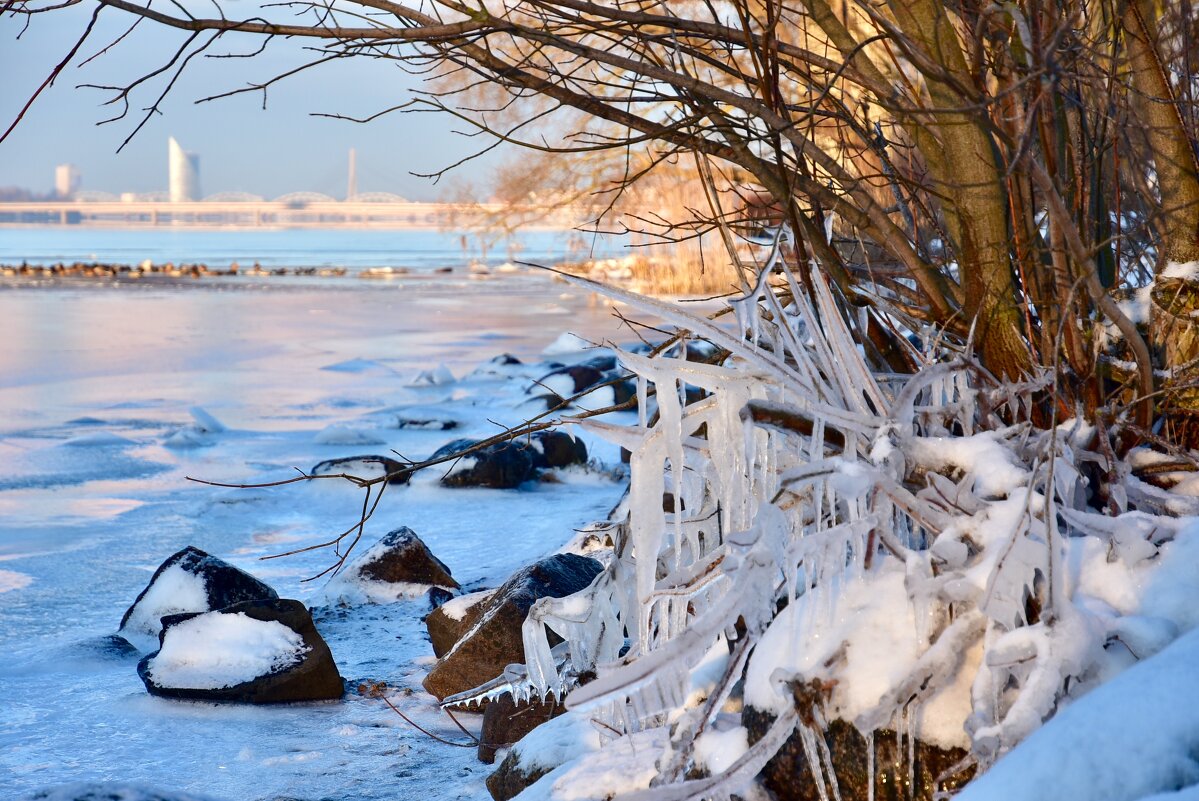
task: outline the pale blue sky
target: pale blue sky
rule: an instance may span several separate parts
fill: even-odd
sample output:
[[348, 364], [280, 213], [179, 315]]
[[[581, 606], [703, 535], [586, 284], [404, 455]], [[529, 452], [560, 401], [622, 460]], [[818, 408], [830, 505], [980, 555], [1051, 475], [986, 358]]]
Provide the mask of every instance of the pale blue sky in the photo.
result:
[[[299, 43], [277, 40], [257, 59], [193, 59], [162, 108], [165, 113], [152, 119], [119, 155], [114, 152], [140, 119], [137, 109], [149, 105], [162, 89], [161, 80], [138, 94], [127, 119], [98, 127], [94, 123], [111, 115], [104, 91], [74, 88], [79, 83], [117, 84], [164, 64], [188, 34], [144, 24], [117, 48], [80, 69], [73, 65], [94, 53], [132, 22], [130, 16], [110, 8], [101, 13], [96, 32], [54, 86], [44, 92], [17, 130], [0, 147], [0, 186], [19, 186], [42, 192], [52, 189], [54, 165], [69, 161], [82, 169], [84, 189], [141, 192], [166, 189], [167, 137], [172, 136], [201, 157], [202, 192], [245, 191], [272, 197], [291, 191], [312, 190], [340, 197], [345, 193], [348, 148], [357, 148], [359, 191], [390, 191], [414, 199], [434, 199], [447, 184], [413, 177], [408, 172], [431, 172], [451, 163], [486, 143], [450, 133], [462, 124], [436, 114], [392, 115], [366, 125], [311, 117], [308, 112], [335, 112], [364, 117], [403, 100], [418, 82], [391, 63], [361, 59], [329, 64], [271, 87], [265, 113], [259, 92], [197, 105], [198, 98], [269, 78], [304, 61]], [[9, 16], [0, 21], [0, 132], [7, 127], [23, 103], [83, 31], [93, 6], [77, 7], [36, 17], [20, 41], [15, 39], [21, 22]], [[482, 185], [496, 155], [450, 176]], [[237, 43], [228, 37], [209, 52], [231, 52]], [[244, 49], [255, 47], [247, 38]]]

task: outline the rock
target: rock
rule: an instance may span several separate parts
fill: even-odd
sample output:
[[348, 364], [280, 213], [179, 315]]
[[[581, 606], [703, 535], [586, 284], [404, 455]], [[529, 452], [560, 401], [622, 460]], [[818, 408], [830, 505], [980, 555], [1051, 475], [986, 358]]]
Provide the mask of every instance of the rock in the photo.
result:
[[453, 592], [437, 586], [432, 586], [427, 591], [426, 596], [430, 606], [430, 611], [436, 610], [451, 600], [455, 597]]
[[[880, 729], [874, 735], [875, 753], [874, 799], [878, 801], [931, 801], [934, 791], [951, 790], [962, 787], [973, 776], [973, 767], [954, 776], [934, 787], [936, 779], [967, 756], [963, 749], [942, 749], [918, 740], [915, 747], [914, 788], [908, 788], [907, 741], [901, 751], [897, 747], [896, 732]], [[832, 720], [825, 736], [843, 801], [866, 801], [869, 797], [868, 753], [866, 739], [853, 725], [842, 720]], [[821, 797], [807, 765], [800, 734], [795, 731], [761, 773], [765, 785], [779, 801], [818, 801]], [[773, 715], [747, 706], [742, 713], [743, 724], [747, 728], [751, 745], [763, 736], [773, 721]]]
[[497, 749], [510, 747], [534, 729], [553, 718], [567, 711], [562, 703], [551, 700], [546, 702], [534, 701], [517, 703], [511, 694], [506, 694], [489, 702], [484, 712], [478, 751], [478, 759], [487, 764], [494, 764]]
[[479, 619], [486, 607], [486, 602], [494, 594], [494, 590], [483, 590], [456, 598], [441, 605], [426, 616], [425, 623], [435, 655], [440, 658], [450, 651], [466, 632], [470, 630]]
[[328, 647], [319, 634], [306, 607], [297, 600], [277, 599], [241, 602], [214, 612], [165, 616], [158, 651], [142, 659], [137, 669], [150, 694], [172, 698], [261, 704], [338, 699], [344, 694], [344, 684]]
[[270, 587], [249, 574], [193, 546], [188, 546], [165, 560], [122, 618], [119, 630], [124, 636], [157, 637], [161, 629], [160, 618], [172, 614], [204, 612], [223, 608], [242, 601], [278, 598], [277, 593]]
[[77, 653], [86, 657], [102, 661], [118, 661], [140, 657], [141, 651], [122, 636], [115, 634], [110, 634], [84, 640], [77, 644]]
[[562, 398], [568, 398], [578, 394], [604, 380], [604, 374], [600, 369], [583, 364], [559, 368], [552, 371], [536, 381], [529, 391], [546, 390]]
[[[533, 466], [528, 447], [511, 442], [501, 442], [480, 449], [451, 462], [436, 466], [432, 469], [442, 469], [444, 473], [441, 484], [451, 487], [486, 487], [498, 489], [511, 489], [517, 487], [531, 476]], [[460, 439], [451, 442], [436, 451], [430, 458], [437, 459], [473, 446], [477, 441]]]
[[600, 749], [601, 745], [598, 727], [593, 724], [591, 715], [568, 711], [542, 724], [514, 745], [498, 767], [486, 780], [487, 788], [495, 801], [508, 801], [558, 767], [581, 758]]
[[411, 476], [411, 472], [402, 472], [408, 465], [386, 456], [378, 455], [362, 455], [332, 459], [320, 462], [310, 470], [309, 475], [333, 475], [344, 474], [366, 479], [387, 475], [391, 476], [388, 480], [388, 484], [407, 484]]
[[434, 587], [457, 591], [459, 586], [452, 576], [449, 568], [434, 555], [423, 541], [408, 527], [400, 527], [390, 532], [352, 561], [326, 585], [326, 595], [332, 599], [354, 602], [364, 601], [378, 603], [393, 602], [402, 598], [413, 598], [424, 594]]
[[215, 801], [211, 797], [171, 791], [162, 791], [120, 782], [79, 782], [43, 789], [20, 797], [17, 801]]
[[588, 454], [585, 442], [566, 432], [558, 430], [536, 432], [531, 436], [529, 444], [530, 455], [535, 469], [558, 468], [587, 463]]
[[510, 801], [551, 771], [551, 768], [539, 766], [535, 767], [528, 767], [521, 765], [516, 754], [510, 751], [500, 765], [486, 780], [486, 786], [494, 801]]
[[472, 689], [500, 675], [508, 664], [524, 661], [521, 627], [533, 602], [542, 597], [563, 597], [585, 589], [602, 569], [601, 563], [594, 559], [573, 554], [555, 554], [520, 570], [498, 589], [482, 611], [478, 621], [430, 671], [424, 681], [424, 688], [440, 699]]

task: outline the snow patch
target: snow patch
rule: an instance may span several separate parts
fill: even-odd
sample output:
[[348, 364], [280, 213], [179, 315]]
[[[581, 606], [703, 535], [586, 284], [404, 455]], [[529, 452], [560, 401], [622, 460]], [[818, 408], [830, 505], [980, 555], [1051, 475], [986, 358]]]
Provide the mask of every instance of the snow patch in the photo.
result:
[[1199, 687], [1194, 666], [1199, 660], [1199, 631], [1191, 631], [1151, 658], [1138, 663], [1064, 709], [956, 796], [961, 801], [985, 801], [1043, 797], [1050, 788], [1052, 797], [1100, 801], [1134, 801], [1156, 793], [1169, 792], [1199, 784], [1199, 766], [1194, 755], [1199, 752]]
[[122, 629], [122, 633], [153, 637], [157, 637], [161, 629], [160, 618], [167, 615], [190, 612], [203, 612], [208, 610], [208, 598], [206, 584], [203, 576], [185, 570], [176, 564], [162, 571], [135, 605]]
[[298, 663], [309, 649], [304, 643], [301, 635], [279, 622], [255, 620], [242, 613], [210, 612], [179, 623], [167, 629], [160, 651], [150, 659], [147, 668], [148, 674], [158, 686], [181, 689], [219, 689], [234, 686], [281, 670]]
[[314, 438], [314, 443], [322, 445], [366, 445], [382, 444], [386, 442], [377, 433], [363, 429], [355, 428], [339, 424], [335, 424], [327, 427], [318, 433]]

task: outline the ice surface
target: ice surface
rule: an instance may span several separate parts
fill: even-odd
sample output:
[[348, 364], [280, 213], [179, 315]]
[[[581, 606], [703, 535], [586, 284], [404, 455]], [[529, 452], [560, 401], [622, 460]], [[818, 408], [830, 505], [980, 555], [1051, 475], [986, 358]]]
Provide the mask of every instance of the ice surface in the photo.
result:
[[34, 580], [31, 576], [11, 570], [0, 569], [0, 593], [23, 589], [28, 586]]
[[[409, 727], [378, 699], [352, 692], [340, 703], [254, 708], [150, 698], [136, 673], [136, 657], [93, 645], [110, 633], [163, 558], [193, 543], [308, 604], [342, 674], [352, 683], [386, 681], [394, 704], [425, 728], [451, 740], [462, 736], [420, 686], [432, 653], [421, 619], [430, 609], [425, 598], [351, 609], [319, 606], [320, 582], [303, 582], [332, 564], [329, 550], [265, 562], [260, 557], [329, 540], [361, 514], [362, 492], [344, 481], [322, 480], [273, 489], [235, 490], [188, 482], [186, 476], [236, 483], [289, 478], [326, 459], [389, 449], [315, 444], [314, 432], [334, 423], [380, 431], [407, 410], [459, 421], [455, 432], [388, 429], [388, 444], [406, 456], [424, 456], [455, 436], [482, 437], [523, 418], [509, 403], [525, 397], [519, 376], [477, 375], [455, 383], [456, 400], [442, 388], [403, 388], [403, 377], [441, 362], [461, 377], [508, 350], [539, 376], [551, 370], [538, 354], [551, 336], [526, 310], [548, 297], [573, 309], [570, 325], [591, 339], [619, 337], [615, 322], [581, 292], [558, 300], [562, 287], [537, 276], [518, 274], [487, 284], [485, 293], [460, 278], [403, 285], [297, 286], [253, 290], [77, 287], [0, 294], [0, 563], [8, 590], [0, 595], [0, 794], [9, 799], [68, 782], [121, 782], [230, 800], [391, 801], [400, 797], [486, 801], [485, 775], [472, 750], [441, 745]], [[441, 488], [432, 474], [428, 482], [387, 489], [365, 533], [367, 543], [401, 524], [414, 528], [468, 590], [500, 585], [512, 571], [570, 541], [574, 529], [605, 517], [624, 489], [612, 481], [530, 485], [519, 492]], [[66, 449], [60, 443], [101, 426], [136, 445]], [[229, 426], [224, 434], [201, 434], [188, 411], [198, 405]], [[619, 449], [586, 435], [589, 452], [607, 463], [619, 462]], [[320, 368], [354, 359], [383, 363], [388, 370], [337, 371]], [[205, 448], [168, 448], [162, 442], [181, 429]]]
[[148, 661], [148, 674], [158, 686], [179, 689], [217, 689], [231, 687], [281, 670], [298, 662], [308, 649], [300, 635], [278, 621], [259, 621], [240, 613], [233, 614], [210, 612], [174, 625], [164, 635], [161, 649]]

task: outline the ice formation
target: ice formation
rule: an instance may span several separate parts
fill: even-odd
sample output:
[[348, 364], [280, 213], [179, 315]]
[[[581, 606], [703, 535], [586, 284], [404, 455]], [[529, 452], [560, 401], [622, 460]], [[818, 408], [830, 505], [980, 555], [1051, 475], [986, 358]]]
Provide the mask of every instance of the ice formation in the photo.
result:
[[[1193, 500], [1143, 484], [1094, 446], [1095, 430], [1075, 420], [1044, 431], [1028, 423], [1031, 394], [1048, 386], [1044, 375], [1017, 384], [997, 382], [966, 351], [916, 354], [926, 365], [913, 376], [890, 376], [866, 359], [829, 283], [813, 264], [808, 287], [772, 263], [749, 294], [733, 302], [734, 326], [691, 316], [670, 304], [609, 288], [599, 290], [655, 315], [730, 355], [720, 364], [690, 362], [682, 343], [652, 357], [618, 350], [619, 361], [637, 377], [640, 423], [631, 429], [589, 419], [580, 425], [631, 451], [632, 483], [624, 517], [609, 531], [616, 546], [606, 569], [584, 593], [536, 602], [523, 628], [527, 663], [484, 688], [521, 697], [567, 696], [567, 706], [598, 721], [604, 750], [637, 752], [629, 777], [657, 752], [653, 778], [640, 787], [621, 787], [640, 801], [727, 797], [742, 790], [795, 731], [826, 784], [819, 792], [836, 798], [836, 777], [819, 728], [836, 717], [854, 724], [868, 739], [883, 728], [942, 747], [962, 747], [983, 771], [1072, 701], [1167, 645], [1195, 622], [1194, 535], [1181, 516], [1199, 511]], [[715, 722], [743, 674], [745, 703], [776, 716], [765, 737], [742, 746], [734, 726], [694, 735]], [[525, 793], [529, 798], [571, 799], [565, 776], [589, 777], [606, 760], [590, 755], [558, 768]], [[1086, 468], [1124, 472], [1103, 512], [1088, 505]], [[733, 643], [719, 680], [698, 696], [690, 690], [715, 642]], [[823, 687], [826, 694], [797, 710], [799, 686]], [[738, 742], [731, 759], [713, 758], [721, 738]], [[705, 390], [705, 399], [685, 404], [685, 384]], [[576, 676], [592, 670], [598, 678], [576, 687]], [[705, 778], [687, 778], [696, 764], [708, 767]], [[566, 641], [551, 649], [548, 630]]]

